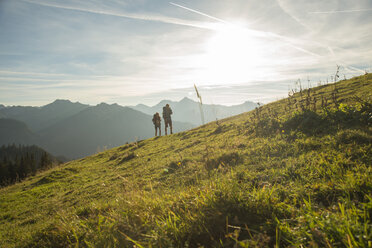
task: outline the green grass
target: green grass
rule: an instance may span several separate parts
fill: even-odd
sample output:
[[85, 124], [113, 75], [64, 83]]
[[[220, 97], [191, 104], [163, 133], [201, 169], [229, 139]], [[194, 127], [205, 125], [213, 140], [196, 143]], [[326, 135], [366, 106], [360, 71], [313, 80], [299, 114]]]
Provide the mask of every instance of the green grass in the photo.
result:
[[316, 112], [311, 106], [302, 109], [298, 103], [302, 99], [304, 103], [308, 91], [294, 94], [290, 100], [286, 99], [265, 105], [258, 110], [208, 124], [192, 130], [164, 137], [158, 137], [122, 146], [79, 160], [70, 162], [35, 176], [15, 185], [0, 189], [0, 247], [239, 247], [347, 247], [372, 247], [372, 190], [372, 144], [371, 108], [372, 74], [337, 82], [337, 105], [329, 99], [327, 108], [321, 108], [321, 96], [331, 97], [336, 85], [327, 85], [311, 89], [311, 98], [317, 98]]

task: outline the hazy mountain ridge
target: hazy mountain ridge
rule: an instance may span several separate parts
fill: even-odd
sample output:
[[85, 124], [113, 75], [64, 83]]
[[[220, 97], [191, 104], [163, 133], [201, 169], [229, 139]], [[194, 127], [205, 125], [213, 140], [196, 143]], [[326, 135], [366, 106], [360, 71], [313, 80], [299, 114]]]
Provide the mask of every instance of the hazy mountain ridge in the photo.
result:
[[[157, 104], [151, 107], [143, 104], [139, 104], [135, 106], [130, 106], [132, 108], [145, 113], [151, 115], [157, 112], [162, 113], [162, 108], [167, 104], [169, 104], [173, 111], [172, 119], [177, 121], [188, 122], [198, 125], [202, 125], [201, 119], [199, 103], [190, 99], [186, 97], [178, 102], [169, 100], [163, 100]], [[258, 106], [255, 102], [247, 101], [242, 104], [238, 105], [229, 106], [210, 104], [203, 104], [202, 107], [204, 115], [205, 123], [228, 117], [242, 113], [247, 112]]]
[[[110, 104], [102, 103], [95, 106], [91, 106], [78, 103], [73, 103], [67, 100], [57, 100], [52, 103], [41, 107], [29, 107], [15, 106], [6, 108], [0, 110], [0, 117], [4, 126], [0, 135], [0, 144], [16, 144], [37, 145], [57, 156], [62, 156], [72, 159], [78, 158], [92, 154], [103, 149], [110, 148], [121, 145], [127, 142], [152, 137], [154, 134], [154, 128], [151, 120], [152, 116], [146, 114], [128, 107], [124, 107], [117, 104]], [[182, 131], [193, 128], [195, 125], [174, 121], [174, 132]], [[18, 121], [13, 120], [14, 125], [8, 124], [5, 130], [5, 123], [9, 123], [1, 115], [12, 118]], [[32, 125], [34, 129], [28, 127]]]
[[0, 114], [3, 118], [7, 118], [14, 119], [22, 121], [27, 124], [29, 128], [35, 132], [37, 132], [54, 124], [68, 117], [78, 113], [89, 106], [77, 102], [73, 103], [67, 100], [60, 100], [58, 99], [51, 103], [41, 107], [19, 106], [9, 106], [0, 110]]
[[[153, 117], [127, 107], [123, 107], [117, 104], [110, 105], [102, 102], [101, 104], [87, 108], [77, 114], [66, 119], [40, 132], [40, 136], [44, 137], [44, 142], [43, 146], [48, 148], [53, 154], [61, 150], [65, 156], [72, 158], [76, 158], [89, 155], [97, 151], [121, 145], [127, 142], [148, 138], [154, 136], [154, 128], [151, 119]], [[193, 125], [186, 123], [174, 122], [175, 132], [191, 129]]]
[[[148, 138], [154, 136], [154, 128], [151, 119], [155, 112], [162, 113], [162, 109], [168, 102], [173, 110], [173, 120], [174, 132], [184, 131], [201, 124], [199, 103], [185, 97], [180, 102], [164, 100], [152, 107], [141, 104], [134, 107], [124, 107], [117, 104], [111, 104], [102, 103], [94, 106], [58, 99], [51, 103], [41, 107], [19, 106], [11, 106], [0, 108], [0, 118], [13, 119], [18, 121], [13, 128], [8, 125], [8, 131], [3, 131], [0, 136], [1, 144], [17, 144], [38, 145], [57, 156], [61, 155], [71, 159], [86, 156], [100, 150], [117, 146], [136, 140]], [[203, 104], [203, 109], [206, 122], [212, 121], [251, 110], [257, 105], [249, 101], [240, 105], [233, 106], [213, 105]], [[162, 132], [164, 135], [164, 125], [162, 121]]]
[[23, 122], [18, 120], [2, 118], [0, 118], [0, 145], [20, 144], [29, 145], [38, 144], [39, 142], [39, 136], [30, 130], [27, 125]]

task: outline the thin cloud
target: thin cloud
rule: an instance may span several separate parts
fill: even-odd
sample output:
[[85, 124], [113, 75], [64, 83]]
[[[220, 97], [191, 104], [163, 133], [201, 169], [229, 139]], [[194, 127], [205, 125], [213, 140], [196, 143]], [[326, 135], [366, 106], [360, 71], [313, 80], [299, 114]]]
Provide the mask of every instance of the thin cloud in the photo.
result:
[[364, 73], [365, 71], [356, 67], [352, 66], [349, 65], [341, 61], [340, 65], [352, 72]]
[[[38, 79], [43, 80], [45, 80], [44, 79], [40, 77], [47, 76], [56, 76], [56, 77], [60, 76], [66, 78], [64, 79], [58, 79], [60, 81], [71, 81], [71, 79], [67, 79], [67, 77], [82, 78], [94, 79], [101, 80], [107, 79], [120, 81], [121, 80], [132, 80], [136, 79], [147, 80], [151, 81], [153, 79], [149, 77], [139, 77], [120, 76], [104, 75], [93, 75], [85, 76], [87, 75], [65, 74], [48, 73], [36, 72], [30, 72], [8, 71], [1, 71], [0, 69], [0, 77], [3, 78], [16, 78], [38, 80]], [[49, 79], [55, 81], [56, 79]], [[14, 75], [18, 76], [19, 77], [14, 77]], [[35, 78], [34, 76], [38, 77], [40, 78]], [[77, 80], [75, 81], [79, 80], [81, 79], [75, 79]]]
[[277, 0], [277, 2], [280, 8], [295, 21], [307, 30], [310, 30], [308, 31], [312, 30], [306, 25], [298, 18], [292, 14], [288, 11], [280, 0]]
[[[140, 8], [148, 8], [140, 13], [134, 13], [128, 8], [112, 8], [108, 6], [125, 6], [119, 1], [114, 3], [106, 0], [89, 1], [89, 5], [74, 1], [18, 0], [24, 5], [18, 12], [6, 11], [5, 20], [1, 26], [13, 42], [1, 43], [0, 64], [0, 102], [4, 103], [39, 102], [46, 103], [58, 98], [66, 98], [93, 103], [106, 100], [100, 98], [107, 96], [107, 101], [131, 104], [135, 102], [146, 103], [154, 103], [154, 99], [161, 100], [175, 90], [172, 98], [180, 99], [192, 91], [187, 87], [195, 81], [209, 88], [206, 94], [216, 103], [232, 103], [254, 98], [261, 102], [264, 96], [272, 98], [264, 101], [274, 100], [282, 91], [284, 97], [287, 92], [287, 84], [298, 78], [306, 80], [307, 75], [315, 83], [333, 75], [337, 64], [342, 66], [341, 74], [345, 74], [347, 78], [364, 73], [364, 68], [371, 68], [370, 57], [371, 36], [368, 32], [370, 28], [369, 11], [347, 15], [348, 19], [342, 18], [347, 14], [331, 15], [337, 11], [328, 11], [323, 15], [311, 14], [307, 11], [332, 10], [334, 6], [327, 4], [295, 2], [280, 0], [269, 0], [272, 8], [267, 8], [267, 2], [253, 1], [248, 5], [243, 1], [237, 5], [239, 1], [218, 7], [228, 8], [229, 18], [216, 15], [210, 11], [202, 12], [204, 8], [190, 9], [198, 5], [199, 1], [192, 1], [185, 6], [175, 3], [178, 0], [167, 0], [165, 10], [163, 5], [144, 5], [149, 0], [141, 1]], [[258, 42], [257, 49], [263, 50], [264, 63], [254, 62], [255, 66], [247, 67], [247, 73], [239, 77], [230, 72], [220, 77], [216, 76], [218, 72], [208, 69], [207, 51], [208, 41], [224, 28], [245, 32]], [[91, 13], [94, 18], [117, 17], [118, 22], [106, 27], [104, 22], [94, 23], [86, 22], [86, 13]], [[47, 20], [43, 13], [60, 9], [58, 18]], [[313, 29], [307, 32], [294, 22], [299, 20]], [[269, 16], [275, 15], [282, 16], [286, 11], [293, 16], [278, 20]], [[76, 20], [63, 18], [65, 14], [72, 15], [78, 20], [79, 27], [74, 29]], [[246, 20], [246, 25], [235, 24], [230, 18]], [[354, 4], [351, 13], [368, 6]], [[186, 11], [192, 15], [176, 15], [174, 10]], [[19, 31], [15, 37], [13, 23], [16, 18]], [[257, 16], [265, 21], [254, 23], [250, 21]], [[256, 10], [252, 16], [249, 11], [241, 11], [243, 7]], [[145, 32], [148, 27], [143, 25], [144, 21], [151, 26], [153, 32]], [[37, 8], [28, 8], [28, 12], [20, 11], [36, 3]], [[281, 1], [284, 8], [280, 9], [275, 2]], [[1, 55], [22, 55], [22, 57], [6, 57]], [[138, 12], [139, 5], [134, 0], [133, 5]], [[258, 75], [251, 75], [249, 71], [258, 71]], [[70, 39], [78, 33], [80, 39]], [[221, 89], [212, 87], [211, 85], [221, 85]], [[135, 20], [140, 20], [139, 25], [133, 25]], [[43, 54], [35, 53], [42, 48]], [[245, 90], [237, 85], [248, 86]], [[344, 5], [343, 9], [349, 9], [348, 5]], [[258, 81], [257, 86], [250, 86]], [[285, 79], [285, 83], [277, 82]], [[222, 86], [230, 86], [228, 90]], [[13, 8], [18, 6], [8, 5]], [[213, 5], [213, 9], [219, 8]]]
[[[281, 40], [285, 42], [293, 48], [297, 50], [305, 53], [312, 56], [320, 58], [323, 56], [307, 50], [298, 46], [297, 46], [292, 43], [298, 43], [298, 41], [293, 39], [282, 36], [274, 33], [268, 32], [264, 32], [245, 28], [243, 29], [249, 32], [249, 33], [258, 37], [271, 38], [273, 38]], [[193, 12], [220, 22], [224, 24], [226, 24], [237, 27], [237, 25], [235, 25], [224, 20], [207, 14], [197, 10], [193, 9], [171, 2], [169, 3], [173, 5], [189, 11]]]
[[204, 23], [200, 22], [185, 20], [177, 18], [161, 16], [152, 15], [144, 14], [135, 14], [120, 12], [116, 12], [104, 10], [98, 10], [94, 9], [71, 6], [67, 6], [42, 2], [33, 1], [29, 0], [22, 0], [22, 1], [33, 4], [42, 6], [62, 9], [76, 11], [80, 11], [95, 14], [112, 16], [139, 20], [160, 22], [168, 24], [172, 24], [193, 27], [205, 29], [213, 29], [212, 25], [208, 23]]
[[[348, 65], [348, 64], [341, 60], [337, 59], [336, 55], [333, 48], [342, 49], [337, 47], [326, 45], [316, 41], [312, 41], [313, 44], [319, 47], [326, 48], [329, 52], [332, 57], [338, 62], [336, 63], [341, 65], [345, 68], [351, 71], [358, 72], [362, 72], [363, 73], [364, 71], [356, 67]], [[276, 0], [280, 8], [287, 14], [295, 21], [299, 24], [306, 28], [309, 32], [314, 32], [298, 18], [292, 14], [286, 9], [281, 0]], [[372, 9], [359, 9], [357, 10], [350, 10], [336, 11], [316, 12], [307, 12], [310, 13], [324, 14], [329, 13], [342, 13], [353, 12], [368, 11], [372, 10]], [[307, 50], [303, 49], [303, 52], [313, 55], [318, 57], [318, 55], [312, 53]], [[297, 49], [302, 50], [302, 48], [298, 47], [294, 47]]]
[[172, 2], [168, 2], [173, 5], [184, 9], [201, 15], [212, 19], [226, 24], [231, 24], [229, 23], [228, 22], [221, 19], [207, 14], [194, 9], [189, 8]]
[[366, 8], [368, 9], [363, 9], [347, 10], [341, 10], [325, 11], [321, 11], [309, 12], [307, 13], [314, 14], [327, 14], [342, 13], [346, 13], [361, 12], [372, 11], [372, 8]]
[[14, 71], [0, 70], [0, 75], [21, 75], [38, 76], [72, 76], [68, 74], [54, 73], [50, 73], [34, 72], [30, 72]]
[[54, 82], [57, 80], [50, 79], [34, 78], [15, 77], [0, 77], [0, 80], [3, 81], [16, 82], [21, 81], [38, 82]]

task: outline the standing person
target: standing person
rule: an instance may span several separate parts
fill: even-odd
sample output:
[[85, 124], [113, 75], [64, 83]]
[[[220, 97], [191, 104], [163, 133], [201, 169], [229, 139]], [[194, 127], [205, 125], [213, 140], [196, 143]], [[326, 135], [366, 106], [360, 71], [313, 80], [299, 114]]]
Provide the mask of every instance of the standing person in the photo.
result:
[[163, 108], [163, 112], [162, 114], [164, 119], [165, 125], [165, 135], [167, 135], [167, 128], [169, 124], [170, 127], [170, 133], [173, 134], [172, 127], [172, 123], [171, 116], [173, 113], [170, 107], [169, 108], [169, 104], [166, 104], [165, 108], [164, 106]]
[[159, 136], [161, 136], [161, 119], [159, 114], [158, 112], [154, 114], [153, 117], [152, 121], [155, 127], [155, 136], [157, 136], [157, 131], [159, 128]]

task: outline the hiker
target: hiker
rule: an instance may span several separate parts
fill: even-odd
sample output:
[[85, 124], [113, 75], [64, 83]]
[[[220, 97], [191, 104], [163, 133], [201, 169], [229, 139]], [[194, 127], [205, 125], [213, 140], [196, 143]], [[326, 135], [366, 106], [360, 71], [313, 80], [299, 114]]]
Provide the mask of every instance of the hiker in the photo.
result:
[[172, 127], [172, 123], [171, 116], [173, 113], [170, 107], [169, 108], [169, 103], [168, 105], [167, 103], [165, 107], [163, 107], [163, 116], [165, 124], [165, 135], [167, 135], [167, 130], [169, 124], [170, 127], [170, 133], [173, 134]]
[[153, 117], [152, 121], [155, 127], [155, 136], [157, 136], [157, 131], [159, 128], [159, 136], [161, 136], [161, 120], [160, 116], [158, 112], [156, 112], [153, 116]]

